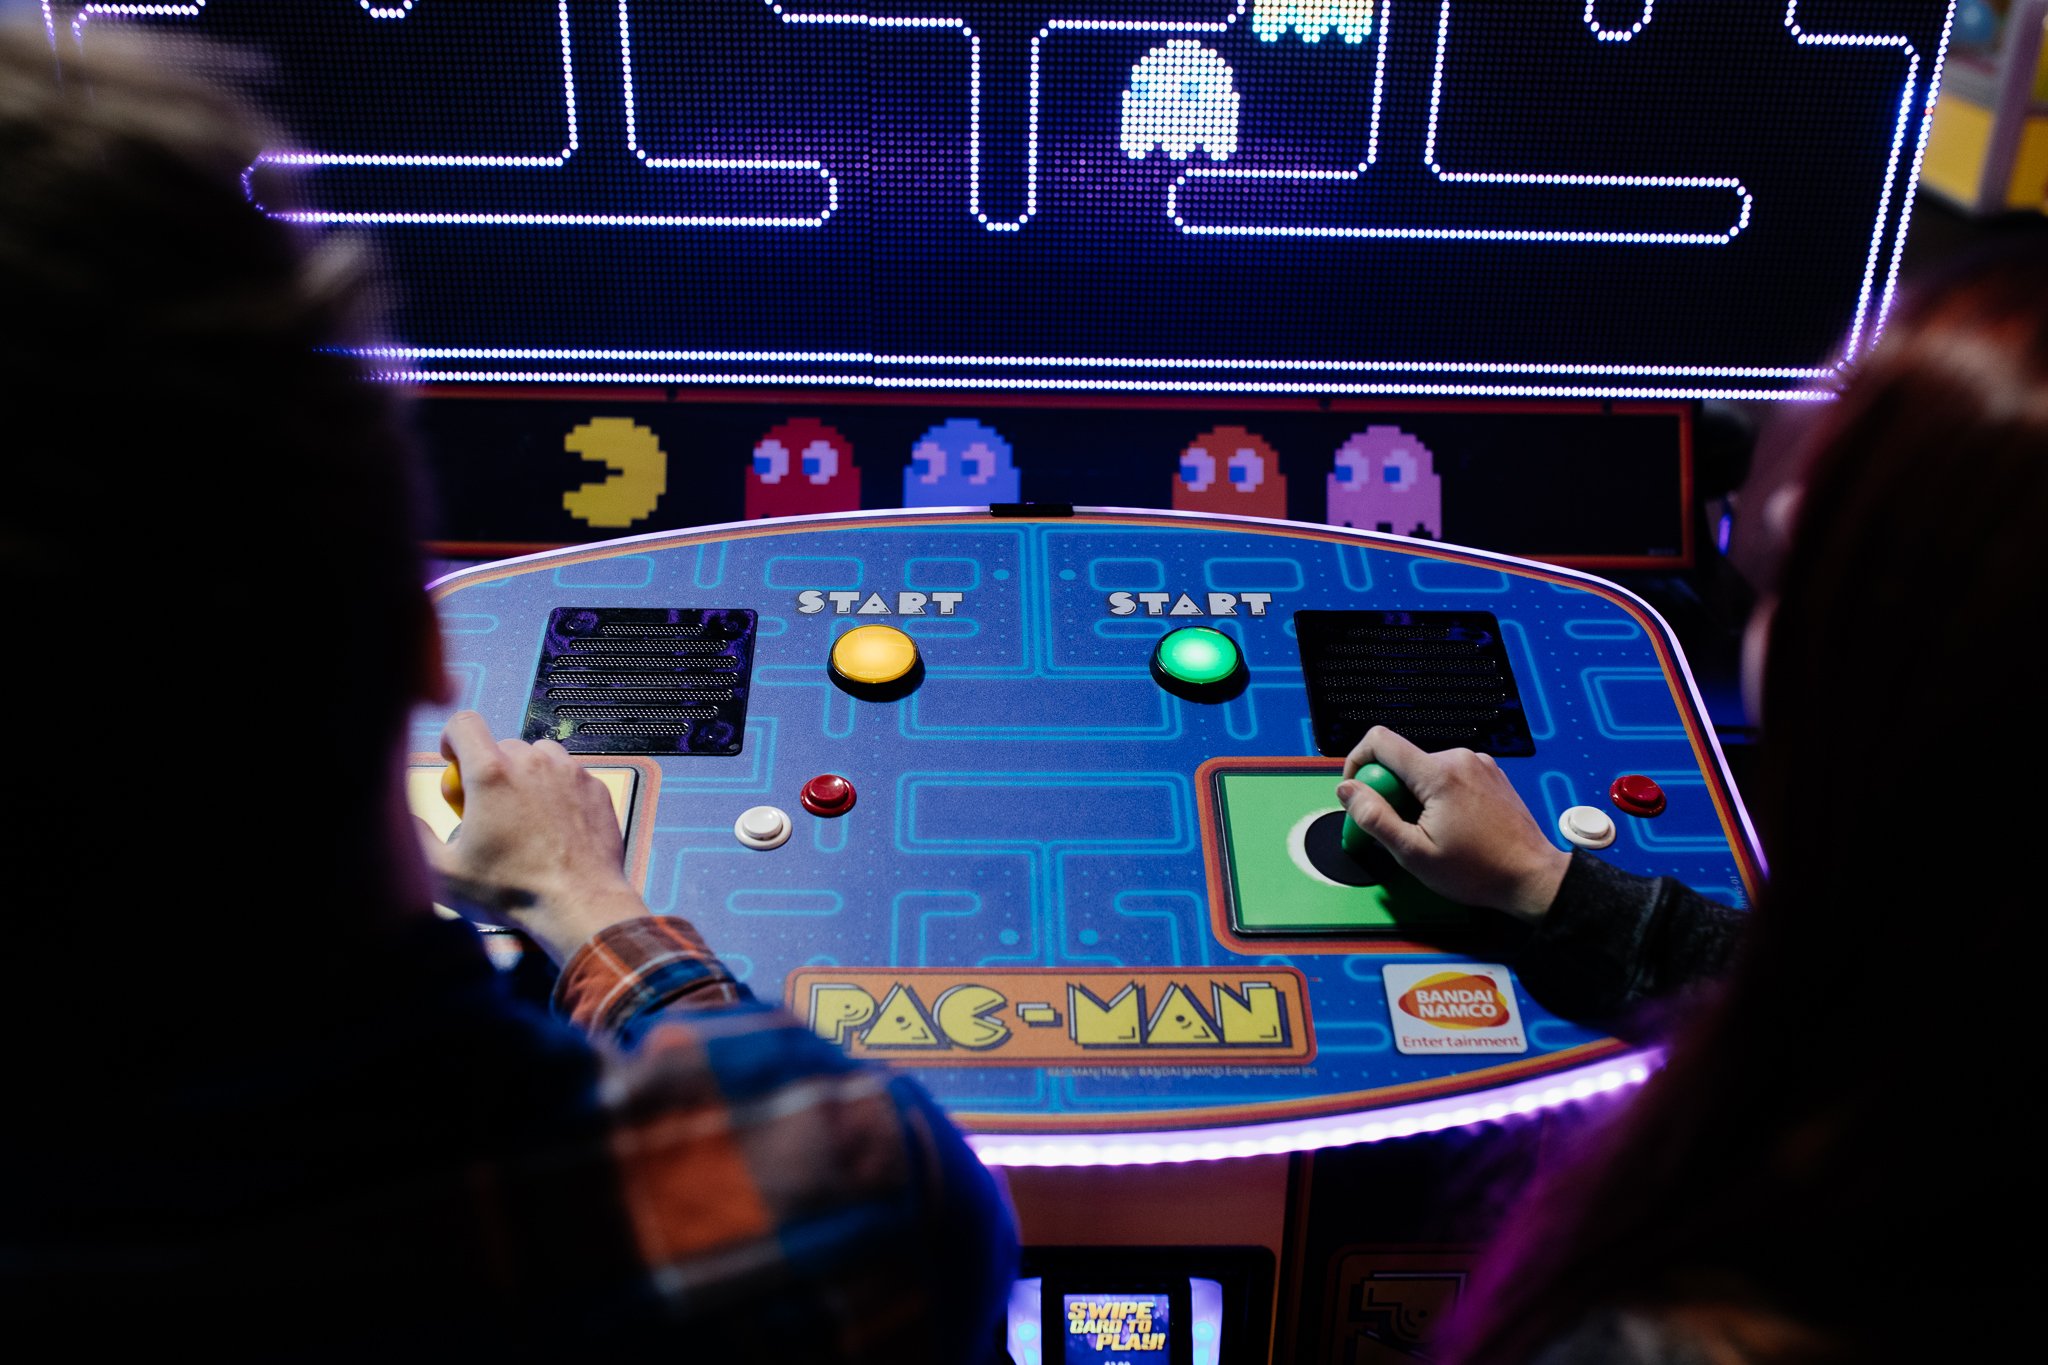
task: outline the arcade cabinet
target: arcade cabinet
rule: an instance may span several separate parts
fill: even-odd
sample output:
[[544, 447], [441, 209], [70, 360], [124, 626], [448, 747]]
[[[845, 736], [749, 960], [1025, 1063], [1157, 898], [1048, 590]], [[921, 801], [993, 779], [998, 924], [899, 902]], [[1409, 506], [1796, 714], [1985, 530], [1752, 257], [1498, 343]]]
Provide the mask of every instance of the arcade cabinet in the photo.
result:
[[[1370, 726], [1492, 754], [1554, 839], [1746, 907], [1765, 869], [1685, 656], [1660, 614], [1600, 573], [1685, 571], [1707, 552], [1693, 480], [1700, 403], [1825, 402], [1839, 370], [1882, 333], [1936, 108], [1953, 29], [1949, 0], [1860, 7], [1617, 0], [969, 0], [962, 6], [747, 0], [88, 6], [46, 5], [52, 41], [88, 44], [133, 25], [256, 50], [285, 137], [247, 169], [251, 208], [322, 231], [373, 233], [392, 288], [387, 340], [359, 351], [377, 379], [408, 388], [437, 496], [436, 553], [462, 563], [433, 586], [458, 699], [502, 733], [560, 740], [608, 785], [648, 905], [693, 920], [740, 978], [851, 1054], [900, 1066], [933, 1091], [1010, 1186], [1028, 1246], [998, 1350], [1017, 1364], [1422, 1360], [1513, 1183], [1571, 1139], [1573, 1116], [1628, 1094], [1659, 1058], [1543, 1008], [1517, 982], [1497, 918], [1435, 897], [1384, 858], [1346, 843], [1333, 792], [1344, 754]], [[415, 717], [414, 806], [444, 833], [453, 829], [431, 708]], [[2015, 0], [2004, 95], [2032, 63], [2040, 6]], [[490, 935], [494, 961], [523, 980], [545, 969], [515, 938]], [[1996, 123], [2018, 166], [2030, 155], [2024, 119]]]
[[[631, 863], [654, 911], [688, 917], [755, 990], [771, 992], [825, 1039], [918, 1075], [1008, 1178], [1029, 1242], [1030, 1272], [1012, 1311], [1015, 1342], [1136, 1336], [1264, 1360], [1281, 1296], [1301, 1292], [1279, 1272], [1312, 1212], [1295, 1154], [1515, 1119], [1640, 1082], [1655, 1058], [1542, 1008], [1499, 960], [1501, 923], [1433, 895], [1388, 860], [1346, 851], [1334, 791], [1344, 756], [1371, 725], [1392, 723], [1423, 744], [1491, 752], [1557, 841], [1746, 905], [1761, 883], [1756, 846], [1676, 644], [1661, 620], [1629, 593], [1583, 572], [1391, 534], [1170, 511], [1007, 505], [748, 522], [575, 547], [460, 571], [435, 585], [462, 697], [502, 731], [558, 740], [615, 785]], [[1359, 1294], [1464, 1272], [1470, 1247], [1346, 1249]], [[445, 762], [429, 751], [442, 714], [421, 714], [415, 788], [431, 808]]]

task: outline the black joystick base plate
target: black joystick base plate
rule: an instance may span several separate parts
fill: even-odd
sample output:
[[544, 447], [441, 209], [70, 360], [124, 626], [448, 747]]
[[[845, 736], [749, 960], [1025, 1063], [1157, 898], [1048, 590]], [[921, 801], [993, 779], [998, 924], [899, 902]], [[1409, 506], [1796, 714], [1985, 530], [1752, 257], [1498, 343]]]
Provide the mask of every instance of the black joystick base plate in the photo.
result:
[[1332, 810], [1314, 821], [1304, 833], [1304, 850], [1311, 865], [1331, 880], [1344, 885], [1364, 887], [1383, 885], [1393, 880], [1401, 870], [1392, 855], [1376, 841], [1370, 841], [1355, 855], [1345, 850], [1342, 843], [1345, 812]]

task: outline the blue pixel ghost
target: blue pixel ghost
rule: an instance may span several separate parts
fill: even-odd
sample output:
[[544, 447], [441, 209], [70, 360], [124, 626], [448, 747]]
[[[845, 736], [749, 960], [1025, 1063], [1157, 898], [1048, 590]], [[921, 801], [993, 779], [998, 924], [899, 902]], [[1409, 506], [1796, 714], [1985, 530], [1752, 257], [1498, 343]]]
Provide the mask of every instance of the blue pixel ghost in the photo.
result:
[[1011, 445], [1001, 435], [973, 419], [955, 418], [930, 429], [913, 446], [911, 462], [904, 470], [903, 507], [978, 505], [1019, 501], [1020, 472], [1014, 467]]

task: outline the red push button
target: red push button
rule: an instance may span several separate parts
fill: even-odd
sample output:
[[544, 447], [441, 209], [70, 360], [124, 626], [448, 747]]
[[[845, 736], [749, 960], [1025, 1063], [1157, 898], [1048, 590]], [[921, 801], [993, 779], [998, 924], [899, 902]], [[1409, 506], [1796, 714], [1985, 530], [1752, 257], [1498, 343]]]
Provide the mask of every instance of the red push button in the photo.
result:
[[1657, 783], [1649, 777], [1638, 774], [1621, 776], [1612, 784], [1609, 795], [1614, 805], [1626, 814], [1646, 818], [1658, 816], [1666, 809], [1667, 802], [1665, 794]]
[[806, 810], [821, 817], [836, 817], [850, 811], [856, 803], [857, 794], [852, 784], [844, 777], [832, 774], [824, 774], [810, 780], [800, 791], [800, 802]]

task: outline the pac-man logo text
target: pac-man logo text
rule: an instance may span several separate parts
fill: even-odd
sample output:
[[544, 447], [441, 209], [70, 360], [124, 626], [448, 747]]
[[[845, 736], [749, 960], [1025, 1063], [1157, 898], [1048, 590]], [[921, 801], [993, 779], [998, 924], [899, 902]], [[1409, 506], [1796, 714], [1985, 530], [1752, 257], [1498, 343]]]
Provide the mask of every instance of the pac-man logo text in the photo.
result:
[[1133, 969], [1112, 970], [1024, 969], [1007, 970], [805, 968], [789, 974], [787, 1003], [815, 1032], [858, 1056], [888, 1058], [915, 1066], [977, 1066], [1090, 1064], [1306, 1062], [1316, 1053], [1301, 974], [1290, 968], [1261, 967], [1235, 970]]

